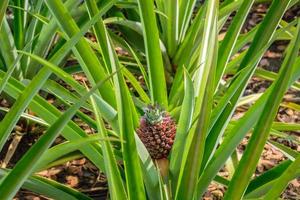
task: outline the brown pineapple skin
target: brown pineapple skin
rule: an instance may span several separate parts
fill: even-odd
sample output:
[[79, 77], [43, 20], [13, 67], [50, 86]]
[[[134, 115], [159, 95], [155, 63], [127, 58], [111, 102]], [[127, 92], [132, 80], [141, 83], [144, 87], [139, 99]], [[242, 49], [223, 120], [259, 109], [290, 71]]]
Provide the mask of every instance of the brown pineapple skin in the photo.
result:
[[140, 121], [140, 125], [138, 129], [137, 128], [137, 133], [141, 140], [143, 142], [147, 149], [152, 159], [158, 159], [167, 158], [174, 142], [176, 131], [176, 124], [174, 120], [167, 114], [166, 114], [161, 121], [154, 124], [150, 124], [147, 120], [145, 116], [142, 117]]

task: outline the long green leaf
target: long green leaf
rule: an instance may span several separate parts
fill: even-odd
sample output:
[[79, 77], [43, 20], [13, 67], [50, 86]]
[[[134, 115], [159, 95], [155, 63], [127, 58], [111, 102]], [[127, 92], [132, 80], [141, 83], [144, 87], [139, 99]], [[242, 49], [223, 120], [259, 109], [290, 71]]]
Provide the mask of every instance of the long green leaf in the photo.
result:
[[[109, 189], [112, 199], [126, 199], [126, 194], [125, 190], [120, 173], [118, 169], [117, 163], [114, 153], [113, 155], [113, 150], [112, 146], [109, 141], [103, 141], [102, 143], [102, 147], [105, 165], [106, 173], [106, 175], [108, 179]], [[99, 134], [103, 137], [107, 137], [107, 132], [105, 128], [105, 125], [101, 116], [101, 113], [95, 102], [93, 98], [91, 96], [92, 102], [92, 103], [96, 116], [97, 125]]]
[[[105, 41], [105, 34], [103, 30], [104, 26], [102, 24], [103, 22], [99, 21], [101, 22], [97, 22], [93, 27], [95, 34], [96, 37], [99, 44], [100, 50], [101, 48], [101, 53], [104, 59], [103, 58], [105, 65], [107, 71], [111, 71], [111, 67], [107, 61], [109, 60], [109, 55], [107, 51], [106, 50], [108, 47], [106, 42]], [[93, 0], [88, 0], [86, 2], [88, 13], [89, 11], [90, 18], [94, 16], [99, 12], [96, 2]]]
[[[15, 44], [17, 49], [22, 49], [24, 44], [25, 39], [24, 28], [24, 14], [22, 10], [15, 8], [13, 9], [14, 15], [13, 25], [14, 31], [14, 36]], [[24, 4], [24, 2], [20, 0], [15, 0], [14, 3], [16, 7], [20, 7], [23, 8]]]
[[2, 22], [3, 18], [5, 17], [6, 11], [9, 1], [10, 0], [4, 0], [0, 2], [0, 28], [1, 30]]
[[221, 44], [219, 48], [218, 57], [218, 61], [216, 73], [216, 77], [215, 81], [217, 86], [220, 81], [223, 74], [225, 70], [226, 65], [230, 58], [234, 47], [238, 37], [239, 33], [242, 28], [242, 26], [249, 12], [251, 7], [253, 4], [255, 0], [251, 0], [247, 1], [243, 1], [242, 5], [241, 6], [237, 12], [230, 26], [227, 31], [224, 39]]
[[186, 70], [185, 75], [185, 97], [182, 104], [180, 116], [177, 128], [175, 141], [173, 146], [172, 148], [170, 164], [170, 169], [173, 187], [175, 189], [176, 189], [175, 185], [176, 186], [179, 173], [180, 169], [182, 156], [184, 149], [186, 138], [191, 125], [194, 106], [194, 90], [192, 81]]
[[192, 17], [193, 11], [194, 5], [195, 7], [196, 0], [180, 0], [179, 3], [179, 23], [178, 21], [179, 41], [180, 41], [185, 37], [186, 31], [189, 26], [190, 21]]
[[165, 36], [166, 36], [166, 41], [168, 53], [171, 58], [173, 57], [177, 48], [179, 36], [179, 32], [178, 28], [179, 24], [179, 0], [165, 0], [164, 3], [165, 10], [167, 18], [166, 22], [167, 20], [166, 26], [167, 24]]
[[[13, 66], [15, 60], [17, 60], [17, 56], [16, 49], [12, 32], [6, 19], [4, 17], [2, 26], [0, 30], [0, 43], [1, 43], [0, 47], [0, 51], [2, 55], [5, 62], [6, 66], [7, 69]], [[19, 62], [17, 62], [13, 74], [13, 76], [19, 78], [17, 79], [21, 79], [23, 78], [22, 73]]]
[[149, 76], [150, 88], [152, 104], [157, 103], [166, 108], [167, 108], [168, 104], [167, 97], [165, 76], [163, 62], [161, 52], [158, 50], [160, 49], [159, 44], [159, 36], [156, 24], [156, 20], [154, 10], [154, 4], [152, 0], [138, 0], [140, 14], [143, 27], [144, 43], [145, 43]]

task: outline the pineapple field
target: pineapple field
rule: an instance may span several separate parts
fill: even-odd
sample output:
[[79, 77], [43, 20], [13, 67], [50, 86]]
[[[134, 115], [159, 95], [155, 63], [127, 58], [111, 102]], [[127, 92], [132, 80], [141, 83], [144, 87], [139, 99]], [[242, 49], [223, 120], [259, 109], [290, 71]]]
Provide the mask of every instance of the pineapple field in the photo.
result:
[[125, 200], [254, 200], [300, 199], [300, 0], [101, 0], [0, 0], [0, 200], [102, 200], [106, 199]]

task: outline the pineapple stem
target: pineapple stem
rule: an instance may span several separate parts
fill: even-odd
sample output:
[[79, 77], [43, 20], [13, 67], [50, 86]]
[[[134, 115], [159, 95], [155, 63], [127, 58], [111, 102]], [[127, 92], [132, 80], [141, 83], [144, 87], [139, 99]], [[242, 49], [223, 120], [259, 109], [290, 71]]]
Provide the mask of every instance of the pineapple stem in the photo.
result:
[[164, 158], [160, 159], [157, 159], [156, 162], [157, 168], [158, 168], [161, 175], [164, 179], [168, 178], [169, 164], [169, 163], [168, 159]]
[[168, 173], [169, 175], [169, 160], [165, 158], [161, 158], [163, 159], [159, 159], [155, 160], [156, 166], [158, 169], [162, 178], [164, 184], [164, 188], [167, 199], [171, 199], [171, 194], [169, 180]]

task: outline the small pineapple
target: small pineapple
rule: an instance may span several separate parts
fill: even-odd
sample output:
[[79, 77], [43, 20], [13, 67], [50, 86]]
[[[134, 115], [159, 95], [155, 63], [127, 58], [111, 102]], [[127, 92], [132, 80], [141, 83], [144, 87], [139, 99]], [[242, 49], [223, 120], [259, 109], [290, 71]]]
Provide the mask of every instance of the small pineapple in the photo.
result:
[[172, 147], [175, 138], [176, 130], [176, 123], [166, 111], [163, 110], [156, 105], [154, 106], [149, 106], [144, 110], [145, 112], [144, 116], [140, 120], [140, 125], [138, 129], [137, 128], [137, 133], [141, 140], [143, 142], [152, 158], [157, 160], [160, 159], [167, 158]]

